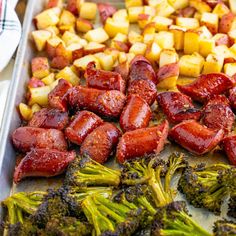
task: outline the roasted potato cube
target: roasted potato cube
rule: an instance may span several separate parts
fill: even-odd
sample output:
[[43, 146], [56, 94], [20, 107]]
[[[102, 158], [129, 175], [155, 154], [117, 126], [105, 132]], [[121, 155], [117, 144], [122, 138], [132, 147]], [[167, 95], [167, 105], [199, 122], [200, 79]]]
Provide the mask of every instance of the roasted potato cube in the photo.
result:
[[128, 35], [128, 39], [129, 43], [133, 44], [137, 42], [143, 42], [143, 36], [140, 34], [132, 30], [131, 30]]
[[28, 103], [31, 107], [33, 104], [37, 104], [41, 106], [47, 106], [48, 104], [48, 95], [50, 92], [51, 91], [50, 86], [42, 86], [44, 87], [30, 88], [29, 90], [29, 94], [30, 94]]
[[204, 25], [210, 30], [212, 34], [216, 34], [218, 31], [218, 15], [213, 13], [204, 12], [202, 15], [200, 22], [201, 22], [201, 25]]
[[64, 34], [63, 34], [61, 39], [62, 39], [66, 46], [67, 46], [71, 45], [69, 44], [80, 43], [81, 38], [77, 35], [68, 31], [65, 31]]
[[156, 14], [156, 9], [154, 7], [150, 6], [144, 6], [143, 9], [144, 10], [143, 13], [146, 14], [151, 15], [149, 16], [154, 17]]
[[163, 49], [173, 48], [174, 46], [174, 36], [172, 32], [162, 31], [158, 32], [160, 33], [155, 34], [154, 42], [158, 43], [159, 46]]
[[31, 65], [32, 69], [32, 73], [33, 77], [39, 78], [40, 79], [46, 77], [50, 72], [50, 68], [48, 60], [46, 57], [36, 57], [32, 59]]
[[91, 42], [103, 43], [104, 42], [108, 40], [109, 38], [109, 37], [105, 30], [101, 27], [100, 28], [92, 29], [94, 30], [89, 30], [84, 36], [85, 39]]
[[123, 20], [121, 21], [116, 21], [112, 18], [108, 18], [106, 21], [104, 28], [106, 32], [109, 36], [113, 38], [116, 34], [121, 33], [126, 34], [127, 36], [129, 29], [129, 22], [128, 20], [124, 21]]
[[55, 81], [54, 77], [55, 79], [55, 74], [54, 73], [50, 73], [50, 74], [42, 79], [41, 80], [45, 85], [49, 85], [53, 83]]
[[98, 68], [99, 70], [100, 66], [98, 59], [93, 55], [87, 55], [74, 61], [73, 65], [80, 70], [85, 70], [89, 62], [90, 62], [94, 61], [96, 64], [96, 68]]
[[189, 0], [168, 0], [168, 1], [172, 6], [175, 10], [182, 9], [188, 6], [189, 2]]
[[63, 1], [61, 0], [49, 0], [46, 5], [46, 8], [52, 8], [57, 7], [62, 8], [63, 6]]
[[44, 50], [47, 40], [53, 35], [48, 31], [46, 30], [37, 30], [32, 32], [32, 36], [34, 40], [34, 42], [38, 51], [40, 51]]
[[158, 44], [154, 42], [150, 44], [147, 47], [145, 54], [145, 56], [149, 61], [154, 62], [158, 61], [160, 57], [161, 51], [162, 50]]
[[200, 33], [198, 32], [200, 31], [194, 30], [188, 30], [185, 32], [184, 39], [184, 53], [187, 54], [191, 54], [195, 52], [199, 52]]
[[174, 48], [177, 50], [182, 50], [184, 47], [184, 36], [186, 29], [182, 27], [175, 25], [171, 25], [169, 28], [169, 30], [172, 34], [173, 32], [174, 38]]
[[[84, 50], [83, 46], [79, 43], [73, 43], [69, 45], [66, 49], [69, 51], [71, 51], [72, 55], [72, 61], [77, 60], [75, 59], [81, 58], [84, 54]], [[85, 46], [86, 48], [86, 45]]]
[[198, 12], [202, 13], [207, 12], [211, 12], [211, 7], [203, 0], [190, 0], [189, 2], [189, 6], [194, 7]]
[[182, 75], [192, 77], [198, 77], [200, 74], [202, 70], [204, 63], [204, 58], [197, 53], [193, 53], [192, 55], [185, 55], [181, 57], [179, 61], [180, 73]]
[[101, 52], [101, 53], [94, 54], [94, 55], [98, 60], [100, 64], [102, 69], [104, 70], [111, 71], [113, 68], [114, 63], [113, 58], [113, 56], [111, 54], [109, 55]]
[[165, 65], [178, 62], [179, 58], [178, 55], [174, 49], [166, 49], [162, 50], [160, 54], [159, 67], [163, 67]]
[[89, 2], [85, 2], [80, 5], [80, 10], [79, 14], [81, 18], [87, 19], [90, 20], [94, 20], [96, 18], [97, 10], [97, 4], [95, 3]]
[[199, 23], [198, 19], [193, 18], [181, 17], [177, 17], [176, 20], [176, 25], [182, 27], [186, 29], [194, 29], [199, 28]]
[[217, 14], [219, 18], [222, 18], [222, 16], [230, 12], [229, 8], [222, 2], [219, 2], [215, 7], [212, 12], [212, 13]]
[[223, 67], [224, 62], [224, 58], [216, 54], [209, 54], [206, 59], [205, 63], [204, 64], [203, 72], [204, 74], [213, 73], [217, 73], [221, 72], [221, 71]]
[[234, 76], [232, 75], [236, 74], [236, 63], [228, 63], [224, 65], [224, 73], [228, 75], [229, 76]]
[[144, 55], [147, 47], [147, 45], [143, 43], [137, 42], [138, 43], [134, 43], [129, 50], [130, 53], [134, 53], [136, 55]]
[[152, 20], [152, 22], [155, 22], [155, 27], [157, 31], [167, 31], [170, 25], [172, 25], [173, 21], [172, 19], [166, 17], [160, 16], [155, 16]]
[[76, 28], [78, 32], [80, 32], [84, 33], [88, 32], [88, 31], [93, 29], [93, 26], [91, 22], [87, 20], [82, 18], [78, 18], [76, 21]]
[[221, 57], [225, 58], [229, 58], [234, 57], [233, 53], [231, 52], [229, 48], [225, 45], [218, 45], [220, 46], [216, 46], [214, 50], [214, 53], [221, 56]]
[[120, 33], [119, 33], [112, 39], [118, 41], [125, 43], [129, 40], [128, 39], [127, 35]]
[[64, 9], [61, 14], [60, 19], [58, 24], [60, 28], [60, 26], [74, 26], [75, 22], [76, 22], [76, 18], [75, 17], [71, 12]]
[[141, 0], [125, 0], [125, 5], [127, 9], [131, 7], [143, 6], [141, 5], [143, 5], [143, 1]]
[[163, 1], [161, 4], [157, 4], [155, 8], [156, 8], [156, 15], [161, 16], [167, 17], [171, 15], [171, 14], [175, 12], [175, 10], [167, 1]]
[[56, 53], [56, 49], [57, 47], [60, 43], [64, 44], [64, 42], [59, 37], [55, 36], [56, 37], [53, 37], [47, 40], [46, 45], [46, 52], [48, 56], [50, 59], [54, 57]]
[[200, 39], [199, 46], [199, 52], [202, 56], [206, 57], [206, 56], [214, 51], [215, 45], [215, 41], [212, 39], [208, 39], [202, 38], [204, 39]]
[[106, 46], [103, 44], [98, 43], [94, 42], [89, 42], [84, 48], [84, 55], [92, 54], [102, 52], [105, 50]]
[[58, 80], [60, 79], [64, 79], [66, 80], [74, 86], [79, 84], [79, 80], [80, 81], [78, 76], [74, 72], [71, 68], [67, 66], [68, 67], [66, 67], [60, 71], [59, 72], [56, 76], [57, 81]]
[[152, 19], [152, 17], [150, 15], [146, 14], [139, 14], [138, 17], [138, 24], [140, 29], [144, 29], [146, 25], [150, 23]]
[[229, 4], [231, 12], [235, 14], [236, 14], [236, 4], [235, 0], [229, 0]]
[[30, 120], [32, 116], [32, 112], [31, 108], [27, 105], [23, 103], [20, 103], [19, 105], [19, 109], [21, 117], [25, 120], [28, 121]]
[[129, 7], [128, 10], [128, 18], [130, 23], [136, 23], [138, 20], [138, 15], [143, 13], [144, 9], [143, 6], [135, 6], [133, 7]]

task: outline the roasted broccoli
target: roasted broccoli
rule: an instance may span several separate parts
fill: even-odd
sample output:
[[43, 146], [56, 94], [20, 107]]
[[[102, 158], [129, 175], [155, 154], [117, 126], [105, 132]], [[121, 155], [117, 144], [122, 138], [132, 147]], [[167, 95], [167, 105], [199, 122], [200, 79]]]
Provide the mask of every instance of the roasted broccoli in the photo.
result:
[[128, 185], [146, 184], [148, 185], [154, 202], [156, 207], [163, 206], [167, 205], [174, 200], [175, 195], [176, 191], [171, 188], [171, 181], [173, 177], [177, 170], [186, 166], [186, 162], [185, 162], [183, 154], [174, 153], [169, 157], [168, 162], [164, 161], [155, 156], [150, 158], [151, 157], [143, 158], [141, 161], [140, 159], [125, 163], [123, 167], [122, 175], [121, 180], [123, 184]]
[[179, 181], [178, 187], [181, 192], [184, 193], [187, 199], [190, 203], [196, 207], [203, 207], [215, 213], [216, 214], [220, 214], [221, 205], [224, 199], [230, 192], [235, 191], [236, 185], [236, 174], [235, 169], [229, 165], [225, 164], [216, 164], [205, 167], [204, 163], [195, 167], [188, 167], [184, 172]]
[[81, 222], [77, 219], [74, 217], [61, 217], [60, 219], [54, 218], [47, 222], [46, 227], [46, 231], [48, 236], [79, 236], [77, 235], [82, 236], [91, 235], [93, 227], [88, 223], [86, 222]]
[[118, 203], [106, 198], [101, 195], [92, 195], [87, 197], [82, 203], [82, 208], [88, 220], [94, 227], [94, 235], [112, 235], [127, 236], [131, 235], [139, 227], [140, 221], [142, 218], [142, 210], [137, 207], [133, 204], [127, 201], [124, 203]]
[[152, 226], [152, 231], [151, 235], [172, 236], [210, 236], [211, 234], [209, 233], [195, 222], [188, 214], [185, 202], [181, 201], [171, 202], [170, 204], [163, 207], [158, 208], [157, 210], [157, 214], [155, 215], [155, 219]]
[[119, 170], [114, 170], [104, 166], [93, 160], [88, 157], [78, 157], [71, 163], [67, 171], [65, 179], [65, 185], [87, 186], [118, 186], [120, 182], [120, 176], [121, 174]]
[[228, 211], [228, 216], [235, 218], [236, 218], [236, 191], [233, 192], [235, 193], [232, 193], [229, 200]]
[[8, 214], [7, 215], [7, 223], [11, 224], [15, 224], [19, 222], [23, 224], [25, 217], [26, 217], [35, 213], [42, 202], [44, 197], [46, 194], [46, 192], [42, 192], [38, 191], [36, 192], [20, 192], [13, 195], [4, 200], [2, 203], [7, 209]]
[[235, 236], [236, 234], [236, 224], [234, 222], [230, 221], [222, 220], [220, 220], [214, 223], [213, 233], [214, 231], [214, 236]]

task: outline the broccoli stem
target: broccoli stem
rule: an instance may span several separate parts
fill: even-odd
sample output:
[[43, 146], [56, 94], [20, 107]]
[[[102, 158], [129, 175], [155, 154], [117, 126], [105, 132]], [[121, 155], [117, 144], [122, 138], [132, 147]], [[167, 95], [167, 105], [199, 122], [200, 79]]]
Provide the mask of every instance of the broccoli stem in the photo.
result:
[[10, 224], [14, 224], [18, 222], [18, 220], [16, 212], [16, 207], [13, 199], [9, 198], [7, 198], [7, 199], [3, 201], [3, 204], [7, 207], [8, 213], [8, 221]]
[[147, 210], [152, 216], [156, 214], [156, 210], [150, 203], [147, 199], [146, 197], [142, 196], [140, 197], [138, 197], [137, 200], [138, 204], [139, 204]]

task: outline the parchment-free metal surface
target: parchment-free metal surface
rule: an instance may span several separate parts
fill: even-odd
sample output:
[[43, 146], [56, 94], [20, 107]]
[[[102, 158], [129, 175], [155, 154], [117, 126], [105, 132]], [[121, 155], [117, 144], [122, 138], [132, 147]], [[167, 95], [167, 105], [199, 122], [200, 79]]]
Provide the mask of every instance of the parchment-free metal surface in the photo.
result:
[[[0, 135], [0, 201], [1, 201], [14, 192], [22, 191], [45, 190], [49, 187], [60, 184], [62, 178], [60, 177], [46, 179], [42, 178], [33, 178], [22, 181], [19, 185], [15, 186], [12, 181], [13, 174], [15, 163], [15, 152], [12, 146], [10, 136], [14, 129], [20, 126], [21, 122], [17, 109], [17, 105], [24, 99], [26, 84], [29, 78], [29, 71], [31, 58], [36, 54], [30, 38], [30, 33], [34, 28], [32, 21], [33, 17], [42, 10], [45, 3], [45, 1], [29, 0], [25, 16], [22, 39], [18, 51], [13, 76], [10, 87], [3, 120], [2, 129]], [[206, 210], [193, 208], [192, 206], [189, 206], [190, 213], [192, 214], [196, 221], [209, 231], [212, 230], [212, 225], [215, 220], [219, 218], [208, 212]], [[220, 154], [211, 154], [201, 157], [193, 157], [188, 153], [188, 158], [191, 163], [201, 163], [199, 162], [215, 163], [221, 161], [225, 161], [225, 158]], [[163, 158], [167, 157], [170, 153], [177, 150], [185, 152], [184, 150], [177, 146], [168, 144], [160, 156]], [[102, 1], [105, 2], [109, 2], [118, 7], [124, 6], [124, 3], [116, 1]], [[114, 160], [113, 160], [108, 163], [109, 166], [118, 167]], [[2, 219], [4, 214], [3, 210], [0, 206], [0, 219]], [[222, 216], [226, 216], [226, 211], [224, 207], [222, 214]], [[184, 199], [179, 193], [176, 199]], [[176, 177], [174, 185], [176, 184], [178, 178]]]

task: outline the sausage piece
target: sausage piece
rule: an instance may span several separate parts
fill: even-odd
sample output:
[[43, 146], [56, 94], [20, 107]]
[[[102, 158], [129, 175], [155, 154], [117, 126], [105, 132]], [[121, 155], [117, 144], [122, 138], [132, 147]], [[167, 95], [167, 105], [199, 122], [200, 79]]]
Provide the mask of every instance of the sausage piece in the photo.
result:
[[201, 114], [200, 110], [196, 109], [193, 104], [190, 97], [187, 96], [183, 94], [176, 92], [163, 92], [159, 94], [158, 93], [157, 100], [159, 105], [162, 109], [168, 120], [172, 123], [178, 123], [184, 120], [192, 119], [199, 120], [201, 115]]
[[125, 92], [125, 88], [126, 88], [125, 82], [119, 73], [109, 71], [101, 70], [97, 70], [95, 67], [95, 62], [90, 62], [87, 66], [85, 75], [87, 87], [99, 89], [104, 90], [117, 90], [123, 93]]
[[75, 115], [75, 116], [69, 126], [66, 128], [65, 133], [65, 134], [69, 140], [73, 143], [78, 144], [76, 145], [81, 145], [84, 140], [89, 133], [90, 133], [96, 128], [103, 123], [103, 120], [95, 114], [91, 112], [87, 111], [82, 111]]
[[103, 163], [107, 161], [113, 150], [116, 146], [121, 135], [121, 133], [119, 129], [114, 125], [106, 122], [95, 129], [88, 135], [87, 136], [81, 146], [80, 151], [81, 155], [87, 155], [94, 160], [100, 163]]
[[139, 95], [142, 98], [150, 105], [152, 105], [156, 99], [157, 93], [156, 85], [150, 80], [138, 79], [140, 80], [135, 80], [130, 83], [128, 89], [128, 95], [133, 94]]
[[231, 164], [235, 166], [236, 166], [236, 135], [232, 135], [234, 136], [229, 136], [223, 139], [222, 142], [223, 147], [226, 154], [230, 163]]
[[17, 183], [22, 179], [26, 177], [32, 176], [36, 176], [49, 177], [58, 175], [64, 172], [69, 163], [75, 159], [76, 155], [77, 154], [73, 151], [69, 152], [49, 149], [38, 149], [36, 148], [27, 153], [25, 157], [21, 160], [19, 164], [16, 168], [14, 174], [14, 182]]
[[130, 95], [128, 98], [127, 103], [120, 117], [120, 125], [123, 131], [125, 132], [141, 128], [146, 128], [148, 125], [151, 118], [152, 113], [150, 108], [148, 104], [142, 98], [137, 95]]
[[168, 122], [167, 120], [158, 126], [140, 129], [139, 129], [125, 133], [120, 140], [117, 147], [117, 154], [116, 152], [117, 159], [119, 163], [123, 163], [124, 161], [143, 156], [146, 154], [156, 153], [157, 154], [161, 152], [164, 147], [167, 138], [169, 126]]
[[229, 92], [229, 99], [231, 107], [236, 110], [236, 87], [232, 88]]
[[222, 139], [225, 132], [221, 129], [217, 131], [215, 131], [204, 126], [198, 123], [197, 121], [193, 120], [187, 120], [175, 126], [171, 129], [169, 133], [169, 137], [174, 141], [189, 151], [195, 154], [200, 155], [204, 154], [210, 151], [217, 146]]
[[49, 93], [48, 97], [49, 105], [54, 108], [56, 108], [63, 111], [67, 111], [67, 103], [65, 94], [72, 86], [69, 82], [63, 79], [60, 79], [57, 86]]
[[177, 85], [177, 88], [183, 93], [189, 96], [194, 100], [196, 101], [203, 102], [207, 101], [212, 97], [215, 95], [221, 94], [225, 92], [234, 86], [235, 82], [232, 78], [222, 73], [212, 73], [208, 74], [204, 74], [199, 76], [197, 80], [190, 84], [186, 85]]
[[229, 105], [229, 101], [227, 101], [228, 99], [223, 95], [216, 95], [214, 98], [210, 99], [208, 103], [206, 105], [203, 110], [203, 117], [202, 121], [204, 125], [205, 125], [209, 128], [218, 130], [222, 128], [227, 135], [232, 129], [235, 117]]
[[144, 79], [145, 80], [150, 80], [155, 84], [157, 83], [157, 79], [156, 74], [150, 62], [144, 57], [140, 55], [137, 56], [136, 55], [132, 61], [131, 60], [130, 66], [129, 81], [131, 82], [134, 80]]
[[75, 86], [77, 87], [74, 87], [68, 91], [68, 100], [71, 107], [77, 109], [86, 109], [99, 114], [107, 117], [114, 118], [119, 117], [120, 113], [121, 113], [124, 106], [126, 100], [126, 96], [122, 93], [116, 90], [112, 90], [108, 91], [104, 90], [100, 90], [91, 88], [86, 88], [79, 86]]
[[33, 148], [44, 148], [61, 150], [62, 151], [67, 150], [67, 143], [64, 136], [63, 132], [59, 130], [53, 129], [48, 129], [32, 127], [20, 127], [15, 130], [12, 135], [12, 139], [14, 147], [18, 150], [22, 152], [27, 152], [31, 150]]
[[33, 114], [33, 116], [31, 120], [29, 121], [28, 126], [34, 127], [45, 128], [51, 128], [61, 130], [65, 128], [69, 121], [69, 118], [67, 112], [64, 112], [57, 109], [51, 108], [53, 109], [48, 108], [44, 108], [39, 111]]

